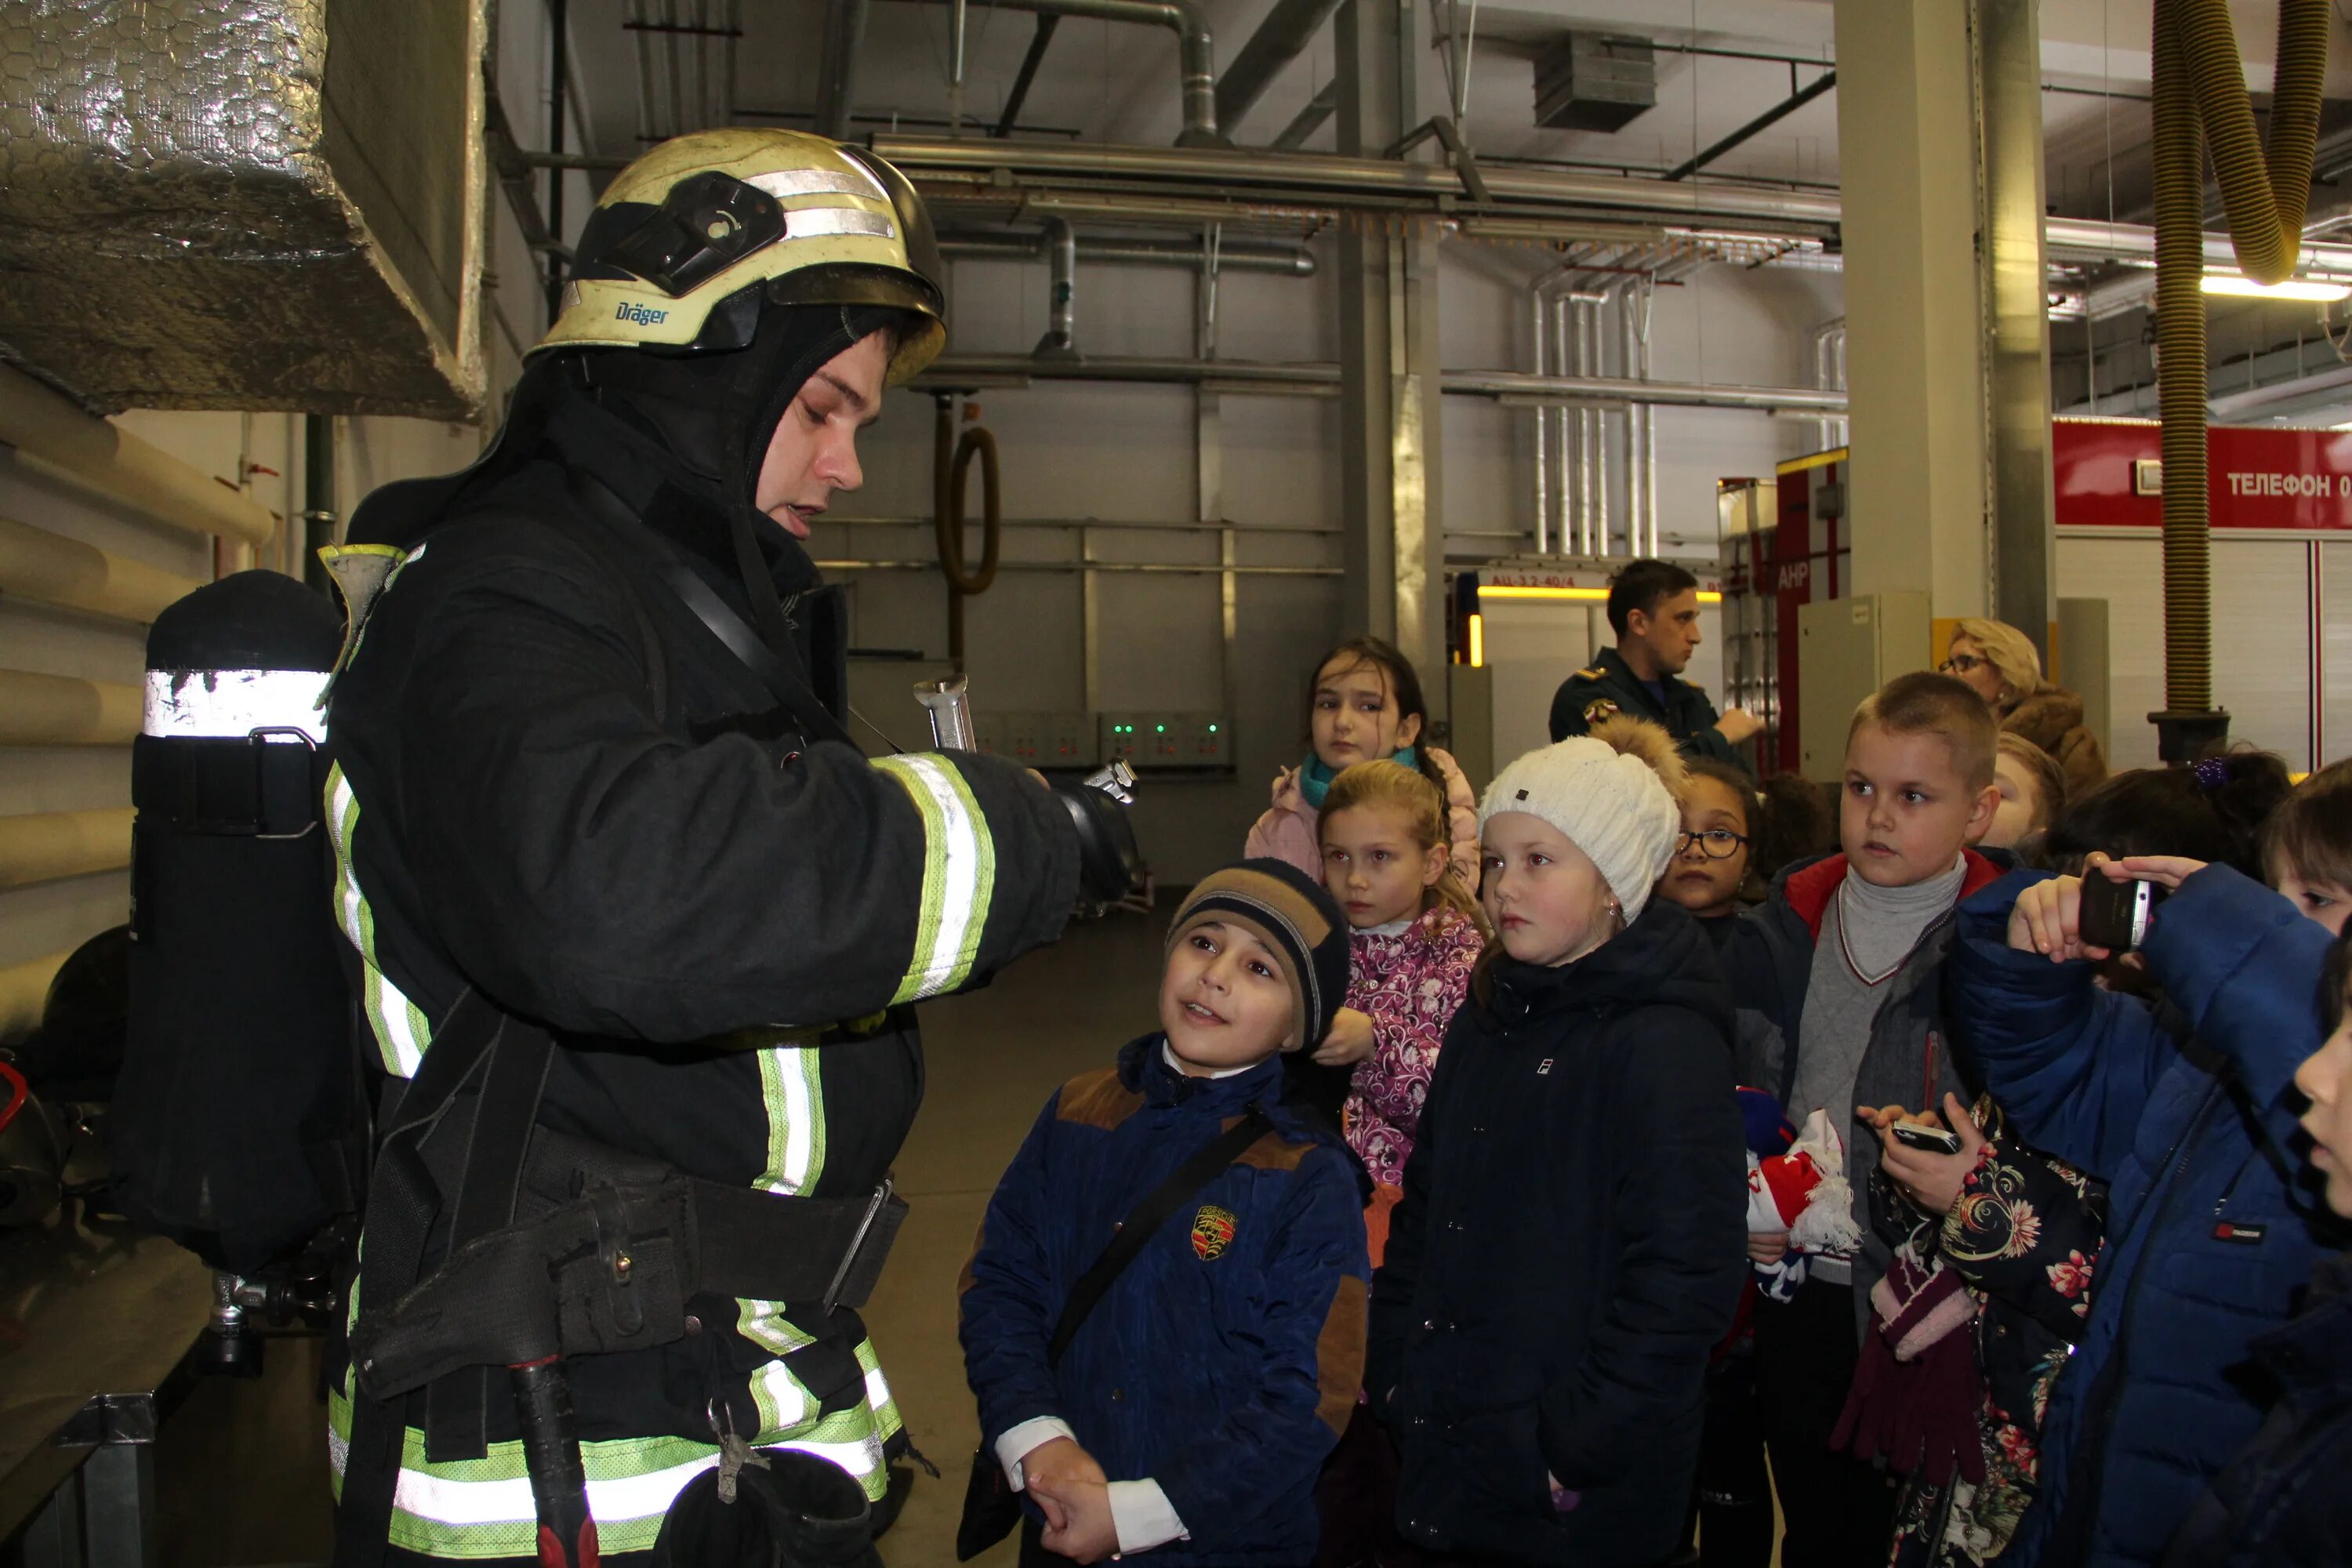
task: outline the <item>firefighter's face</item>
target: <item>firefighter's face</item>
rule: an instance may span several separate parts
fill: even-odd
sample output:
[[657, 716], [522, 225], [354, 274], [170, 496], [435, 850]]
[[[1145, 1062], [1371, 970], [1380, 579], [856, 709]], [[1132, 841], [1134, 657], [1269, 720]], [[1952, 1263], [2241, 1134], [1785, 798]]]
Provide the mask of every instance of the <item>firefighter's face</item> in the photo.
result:
[[755, 505], [796, 539], [807, 539], [812, 520], [825, 510], [835, 491], [856, 491], [864, 479], [855, 449], [857, 433], [879, 416], [889, 351], [888, 334], [877, 331], [841, 353], [812, 374], [777, 424], [765, 455], [755, 492]]
[[1276, 956], [1262, 939], [1242, 924], [1206, 921], [1185, 933], [1168, 952], [1160, 1000], [1160, 1018], [1172, 1051], [1190, 1077], [1253, 1065], [1298, 1044], [1293, 992]]

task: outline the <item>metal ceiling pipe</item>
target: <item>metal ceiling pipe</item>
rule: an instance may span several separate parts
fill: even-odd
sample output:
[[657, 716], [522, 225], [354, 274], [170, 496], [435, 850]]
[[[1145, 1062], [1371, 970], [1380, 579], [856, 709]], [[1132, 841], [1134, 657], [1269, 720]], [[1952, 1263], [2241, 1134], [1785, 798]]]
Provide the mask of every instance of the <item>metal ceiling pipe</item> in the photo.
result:
[[856, 100], [856, 79], [867, 17], [868, 0], [827, 0], [822, 37], [814, 128], [819, 134], [839, 141], [847, 140]]
[[1039, 360], [1066, 360], [1080, 357], [1075, 341], [1075, 281], [1076, 269], [1077, 246], [1075, 232], [1066, 218], [1051, 217], [1046, 222], [1045, 251], [1049, 266], [1049, 325], [1032, 353]]
[[[1618, 405], [1631, 403], [1779, 414], [1843, 413], [1845, 394], [1810, 388], [1643, 381], [1613, 376], [1538, 375], [1517, 371], [1473, 370], [1443, 372], [1442, 391], [1450, 395]], [[1241, 385], [1320, 387], [1339, 384], [1339, 366], [1330, 363], [1287, 363], [1138, 357], [1098, 357], [1077, 362], [1041, 363], [1022, 354], [969, 354], [943, 356], [915, 381], [918, 388], [977, 377], [988, 382], [1060, 380], [1191, 385], [1207, 382]]]
[[[1458, 197], [1467, 194], [1454, 167], [1281, 150], [1126, 147], [963, 142], [899, 135], [877, 135], [874, 150], [916, 176], [929, 171], [1009, 172], [1016, 175], [1126, 176], [1351, 193], [1410, 192]], [[1835, 195], [1773, 190], [1696, 180], [1669, 183], [1661, 179], [1481, 163], [1489, 191], [1497, 197], [1646, 212], [1738, 228], [1737, 219], [1753, 219], [1828, 229], [1842, 221], [1842, 203]], [[2045, 242], [2053, 260], [2153, 258], [2155, 230], [2145, 226], [2053, 217], [2045, 220]], [[2352, 245], [2305, 242], [2301, 252], [2305, 268], [2352, 274]], [[2226, 233], [2204, 235], [2205, 260], [2235, 269], [2235, 252]]]
[[[1536, 437], [1533, 469], [1534, 489], [1535, 552], [1539, 555], [1550, 553], [1551, 457], [1552, 410], [1531, 409]], [[1531, 290], [1529, 304], [1533, 373], [1541, 377], [1550, 370], [1548, 322], [1549, 302], [1545, 290], [1547, 280]]]
[[1216, 110], [1219, 124], [1231, 135], [1276, 76], [1306, 49], [1337, 9], [1340, 0], [1276, 0], [1271, 11], [1222, 74], [1216, 84]]
[[[1202, 247], [1176, 242], [1081, 237], [1077, 237], [1077, 259], [1086, 263], [1200, 268], [1208, 259]], [[1220, 243], [1217, 258], [1220, 270], [1265, 272], [1302, 278], [1315, 276], [1318, 264], [1312, 250], [1303, 246], [1245, 243], [1228, 240]], [[950, 258], [1037, 259], [1044, 254], [1045, 236], [996, 233], [950, 233], [940, 236], [940, 253]]]
[[[1176, 141], [1176, 148], [1191, 151], [1230, 150], [1230, 142], [1219, 132], [1213, 37], [1202, 5], [1192, 0], [998, 0], [999, 8], [1167, 27], [1176, 33], [1180, 43], [1180, 77], [1184, 129]], [[1004, 149], [1010, 144], [992, 139], [981, 144]], [[960, 144], [950, 139], [938, 144], [950, 146]]]

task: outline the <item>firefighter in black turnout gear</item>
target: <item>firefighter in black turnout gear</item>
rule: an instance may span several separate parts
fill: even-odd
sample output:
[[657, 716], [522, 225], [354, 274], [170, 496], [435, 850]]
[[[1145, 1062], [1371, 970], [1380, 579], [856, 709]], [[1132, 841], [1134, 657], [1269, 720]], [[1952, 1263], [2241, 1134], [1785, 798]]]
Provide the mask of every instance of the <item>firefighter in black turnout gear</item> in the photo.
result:
[[[554, 1433], [606, 1563], [872, 1562], [861, 1538], [886, 1511], [902, 1424], [857, 1313], [904, 1207], [886, 1183], [923, 1089], [912, 1002], [958, 990], [1059, 934], [1079, 894], [1080, 845], [1066, 805], [1024, 770], [967, 752], [866, 757], [844, 732], [845, 623], [800, 542], [832, 493], [859, 485], [854, 435], [945, 341], [937, 247], [920, 201], [895, 169], [861, 151], [795, 132], [740, 130], [692, 134], [656, 148], [617, 176], [586, 226], [562, 316], [530, 357], [498, 443], [471, 470], [376, 491], [331, 561], [352, 621], [328, 710], [336, 906], [357, 973], [362, 1040], [386, 1079], [349, 1341], [330, 1403], [341, 1562], [534, 1559], [552, 1504], [521, 1439]], [[517, 1397], [558, 1365], [570, 1411]]]

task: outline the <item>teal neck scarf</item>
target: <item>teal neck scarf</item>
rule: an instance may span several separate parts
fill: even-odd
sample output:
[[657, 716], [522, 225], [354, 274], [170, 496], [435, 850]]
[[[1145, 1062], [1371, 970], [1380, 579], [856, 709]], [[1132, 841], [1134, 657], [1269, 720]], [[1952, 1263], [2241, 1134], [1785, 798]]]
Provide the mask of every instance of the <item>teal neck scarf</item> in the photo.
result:
[[[1297, 775], [1297, 783], [1305, 802], [1318, 812], [1321, 810], [1336, 772], [1310, 752]], [[1409, 746], [1393, 753], [1390, 759], [1410, 770], [1419, 771], [1419, 755], [1416, 748]]]

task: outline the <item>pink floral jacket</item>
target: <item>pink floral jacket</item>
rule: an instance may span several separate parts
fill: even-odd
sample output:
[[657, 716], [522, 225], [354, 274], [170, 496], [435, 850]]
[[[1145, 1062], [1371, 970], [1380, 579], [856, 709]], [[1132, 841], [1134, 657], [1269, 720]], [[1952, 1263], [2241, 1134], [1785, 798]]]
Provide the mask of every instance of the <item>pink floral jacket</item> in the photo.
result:
[[1346, 1137], [1379, 1184], [1400, 1185], [1447, 1026], [1465, 1000], [1483, 941], [1475, 921], [1442, 907], [1394, 935], [1358, 931], [1351, 936], [1351, 981], [1345, 1004], [1372, 1017], [1373, 1053], [1357, 1065], [1345, 1110]]
[[[1244, 845], [1246, 857], [1283, 858], [1319, 882], [1325, 878], [1317, 829], [1318, 810], [1307, 803], [1296, 782], [1297, 768], [1278, 773], [1272, 787], [1270, 806], [1252, 826]], [[1480, 847], [1477, 831], [1477, 798], [1458, 763], [1445, 750], [1432, 747], [1426, 754], [1447, 782], [1451, 869], [1475, 899], [1478, 891]]]

